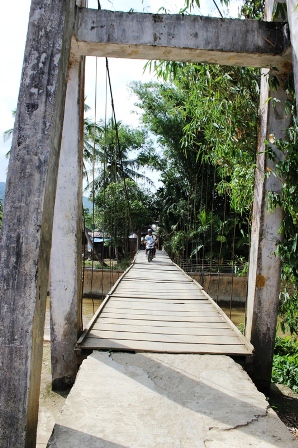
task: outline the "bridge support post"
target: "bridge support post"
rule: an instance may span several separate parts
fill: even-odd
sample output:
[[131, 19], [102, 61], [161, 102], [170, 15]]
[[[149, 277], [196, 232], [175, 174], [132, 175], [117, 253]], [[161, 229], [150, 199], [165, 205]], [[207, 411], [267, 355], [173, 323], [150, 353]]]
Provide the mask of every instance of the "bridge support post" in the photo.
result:
[[21, 82], [7, 179], [0, 254], [0, 367], [0, 436], [2, 448], [18, 447], [35, 448], [42, 359], [44, 324], [48, 279], [54, 205], [63, 120], [71, 37], [73, 33], [75, 6], [75, 0], [32, 0]]
[[[248, 282], [247, 313], [245, 335], [255, 348], [254, 359], [254, 366], [251, 376], [257, 387], [265, 393], [269, 393], [270, 389], [273, 357], [277, 321], [280, 286], [281, 264], [280, 258], [274, 255], [278, 242], [282, 240], [279, 230], [283, 216], [283, 209], [277, 208], [269, 213], [267, 196], [267, 192], [280, 192], [282, 187], [282, 181], [273, 175], [275, 168], [275, 162], [269, 159], [266, 153], [265, 139], [270, 141], [270, 134], [274, 139], [284, 138], [286, 129], [291, 125], [291, 116], [285, 116], [285, 102], [288, 96], [282, 86], [273, 91], [269, 90], [269, 69], [262, 69], [260, 100], [260, 125], [255, 180], [253, 215]], [[265, 20], [271, 20], [275, 0], [267, 0], [265, 11]], [[277, 160], [285, 156], [272, 145]], [[269, 101], [271, 97], [277, 99], [277, 102]], [[280, 79], [288, 74], [279, 74]]]
[[[264, 70], [261, 83], [261, 121], [258, 148], [257, 165], [255, 177], [255, 186], [253, 216], [248, 283], [246, 335], [255, 348], [253, 372], [251, 376], [258, 388], [267, 394], [270, 389], [273, 354], [278, 312], [281, 267], [280, 258], [273, 253], [282, 237], [279, 233], [279, 229], [283, 216], [283, 210], [279, 207], [269, 213], [267, 196], [267, 192], [280, 192], [282, 187], [281, 180], [269, 173], [275, 170], [275, 163], [266, 156], [266, 149], [264, 140], [274, 136], [276, 139], [284, 137], [285, 131], [290, 124], [291, 117], [285, 115], [285, 107], [286, 93], [282, 87], [269, 93], [268, 80], [269, 72]], [[272, 147], [278, 159], [284, 156], [273, 145]], [[277, 99], [279, 102], [275, 104], [271, 101], [267, 101], [269, 96]]]
[[77, 362], [74, 348], [82, 328], [81, 305], [82, 295], [82, 172], [83, 136], [84, 94], [84, 59], [72, 54], [70, 59], [61, 150], [59, 165], [54, 217], [50, 271], [51, 349], [52, 383], [53, 390], [62, 390], [73, 385], [77, 371]]
[[290, 34], [292, 50], [292, 58], [294, 77], [296, 97], [296, 108], [298, 114], [298, 17], [297, 0], [286, 0], [288, 17], [288, 21], [290, 30]]

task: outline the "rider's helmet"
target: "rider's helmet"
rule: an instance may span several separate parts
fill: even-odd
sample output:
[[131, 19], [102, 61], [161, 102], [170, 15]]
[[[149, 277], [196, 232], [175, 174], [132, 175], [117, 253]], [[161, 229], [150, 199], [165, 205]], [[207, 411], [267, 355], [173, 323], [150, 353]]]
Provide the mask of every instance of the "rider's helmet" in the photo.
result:
[[148, 233], [152, 233], [152, 229], [148, 229]]

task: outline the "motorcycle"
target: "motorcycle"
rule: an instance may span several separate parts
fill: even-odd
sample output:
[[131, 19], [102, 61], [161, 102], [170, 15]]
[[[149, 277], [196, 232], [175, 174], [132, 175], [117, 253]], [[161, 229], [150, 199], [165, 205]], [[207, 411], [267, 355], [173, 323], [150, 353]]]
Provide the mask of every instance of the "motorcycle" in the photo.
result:
[[154, 254], [155, 243], [154, 243], [147, 248], [147, 252], [148, 262], [151, 262], [153, 260]]

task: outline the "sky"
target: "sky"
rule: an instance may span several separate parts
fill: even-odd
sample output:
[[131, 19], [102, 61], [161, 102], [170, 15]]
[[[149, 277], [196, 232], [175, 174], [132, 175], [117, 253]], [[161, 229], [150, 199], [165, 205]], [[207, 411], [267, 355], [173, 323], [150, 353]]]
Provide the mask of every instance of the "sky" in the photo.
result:
[[[3, 132], [13, 127], [12, 111], [16, 108], [19, 90], [27, 30], [31, 0], [18, 0], [16, 9], [12, 7], [11, 2], [3, 2], [1, 7], [0, 24], [0, 35], [2, 62], [0, 73], [0, 182], [5, 182], [8, 163], [5, 155], [10, 148], [11, 142], [3, 142]], [[145, 82], [152, 78], [151, 74], [147, 72], [143, 74], [144, 61], [136, 60], [108, 59], [116, 113], [116, 119], [128, 125], [137, 126], [138, 122], [137, 115], [130, 112], [134, 109], [134, 99], [126, 85], [130, 82], [139, 80]], [[97, 83], [96, 79], [96, 58], [87, 58], [86, 67], [86, 75], [85, 94], [87, 98], [86, 102], [91, 107], [90, 118], [94, 118], [95, 102], [96, 100], [96, 119], [103, 118], [105, 103], [104, 93], [105, 77], [104, 58], [97, 58]], [[170, 13], [176, 13], [184, 6], [184, 0], [101, 0], [102, 9], [129, 11], [132, 7], [136, 11], [141, 12], [156, 13], [162, 4]], [[196, 12], [205, 15], [219, 16], [212, 0], [201, 0], [201, 10]], [[89, 8], [97, 8], [97, 0], [87, 0]], [[235, 0], [235, 5], [230, 15], [237, 14], [237, 10], [240, 0]], [[220, 7], [225, 16], [228, 12]], [[95, 95], [95, 86], [97, 90], [97, 95]]]

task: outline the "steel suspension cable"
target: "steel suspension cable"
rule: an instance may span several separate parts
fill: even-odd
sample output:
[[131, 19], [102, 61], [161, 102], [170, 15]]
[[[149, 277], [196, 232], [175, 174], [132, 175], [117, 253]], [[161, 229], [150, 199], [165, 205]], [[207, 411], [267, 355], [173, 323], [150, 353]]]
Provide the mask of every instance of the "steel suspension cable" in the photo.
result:
[[123, 162], [121, 154], [121, 148], [118, 130], [118, 126], [116, 118], [114, 102], [113, 94], [110, 75], [109, 67], [108, 58], [106, 58], [106, 68], [108, 76], [109, 90], [110, 88], [111, 104], [113, 117], [115, 125], [115, 130], [117, 146], [120, 165], [120, 171], [123, 178], [125, 195], [128, 207], [129, 217], [129, 221], [131, 229], [132, 231], [131, 212], [130, 205], [127, 188], [126, 181], [124, 173]]
[[[107, 153], [106, 149], [107, 141], [107, 75], [105, 78], [105, 104], [104, 127], [104, 132], [103, 155], [103, 164], [102, 162], [103, 168], [103, 208], [102, 231], [102, 267], [101, 265], [102, 271], [102, 281], [101, 285], [102, 289], [102, 298], [104, 298], [104, 270], [105, 238], [106, 216], [106, 175]], [[110, 278], [110, 282], [112, 285], [111, 278], [111, 251], [109, 251], [110, 260], [109, 264]], [[100, 10], [100, 4], [98, 1], [99, 8]]]
[[227, 198], [226, 193], [225, 191], [224, 198], [224, 210], [222, 230], [221, 234], [220, 247], [218, 265], [218, 272], [217, 291], [216, 302], [218, 302], [219, 292], [220, 275], [220, 271], [222, 262], [221, 261], [222, 249], [224, 234], [225, 223], [226, 217], [226, 206]]
[[212, 198], [211, 217], [211, 225], [210, 230], [211, 234], [210, 239], [210, 270], [212, 270], [213, 246], [213, 216], [214, 208], [215, 190], [216, 171], [216, 169], [214, 166], [213, 188], [212, 193]]
[[97, 99], [98, 63], [98, 59], [96, 56], [95, 71], [95, 77], [94, 100], [94, 113], [93, 136], [93, 142], [92, 165], [92, 193], [91, 191], [92, 197], [92, 236], [91, 259], [91, 284], [90, 284], [92, 304], [93, 308], [93, 315], [95, 312], [95, 306], [93, 294], [93, 285], [94, 271], [95, 241], [95, 168], [96, 146], [96, 133], [97, 111]]
[[222, 19], [223, 18], [224, 18], [215, 0], [213, 0], [213, 2], [217, 9]]
[[232, 254], [232, 271], [231, 290], [230, 296], [229, 311], [229, 317], [231, 320], [232, 312], [232, 304], [233, 298], [234, 280], [234, 267], [235, 247], [236, 229], [236, 211], [234, 214], [234, 224], [233, 235]]

